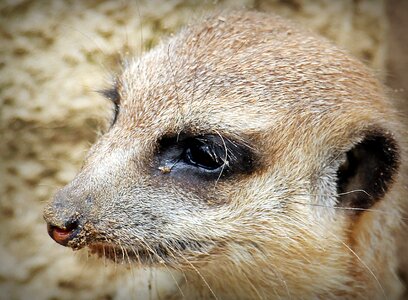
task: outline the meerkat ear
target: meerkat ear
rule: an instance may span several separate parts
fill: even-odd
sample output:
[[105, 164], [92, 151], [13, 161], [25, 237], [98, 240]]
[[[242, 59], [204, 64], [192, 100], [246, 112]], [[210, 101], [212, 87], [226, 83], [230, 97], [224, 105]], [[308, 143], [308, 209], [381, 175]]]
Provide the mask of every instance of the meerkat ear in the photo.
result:
[[386, 131], [377, 130], [368, 132], [362, 140], [345, 153], [345, 160], [339, 168], [337, 172], [338, 179], [337, 184], [338, 198], [340, 206], [364, 209], [369, 208], [382, 198], [392, 184], [398, 172], [400, 162], [399, 159], [400, 155], [398, 146], [392, 134]]

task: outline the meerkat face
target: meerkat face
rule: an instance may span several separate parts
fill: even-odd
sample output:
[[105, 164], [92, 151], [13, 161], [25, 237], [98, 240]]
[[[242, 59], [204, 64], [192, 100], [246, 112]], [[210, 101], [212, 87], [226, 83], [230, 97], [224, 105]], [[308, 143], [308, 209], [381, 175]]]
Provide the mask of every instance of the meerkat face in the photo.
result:
[[[308, 273], [319, 285], [348, 284], [344, 277], [357, 259], [352, 252], [344, 249], [351, 240], [352, 225], [370, 208], [385, 200], [383, 196], [391, 186], [398, 169], [398, 147], [392, 131], [392, 115], [380, 86], [367, 72], [363, 66], [324, 40], [302, 31], [277, 17], [253, 13], [238, 13], [210, 18], [170, 39], [140, 58], [129, 61], [111, 89], [103, 92], [115, 105], [113, 121], [107, 133], [92, 147], [80, 172], [72, 182], [58, 192], [45, 211], [50, 235], [59, 243], [76, 248], [87, 246], [96, 252], [116, 260], [124, 259], [145, 264], [164, 263], [175, 268], [252, 265], [270, 259], [271, 277], [286, 276], [288, 285], [299, 279], [299, 268], [308, 269]], [[337, 274], [338, 279], [327, 280], [328, 274]]]

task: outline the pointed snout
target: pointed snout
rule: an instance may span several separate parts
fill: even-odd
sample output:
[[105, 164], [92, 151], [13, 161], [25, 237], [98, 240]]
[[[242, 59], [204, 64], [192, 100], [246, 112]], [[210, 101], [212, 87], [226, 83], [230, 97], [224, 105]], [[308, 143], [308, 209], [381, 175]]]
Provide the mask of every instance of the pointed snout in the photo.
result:
[[64, 246], [68, 246], [69, 242], [75, 239], [80, 234], [85, 221], [84, 216], [85, 215], [84, 206], [80, 204], [87, 201], [80, 195], [74, 195], [68, 187], [65, 187], [58, 192], [49, 204], [45, 207], [43, 217], [47, 224], [48, 233], [53, 240]]
[[[101, 221], [98, 212], [102, 210], [105, 206], [109, 206], [110, 202], [115, 196], [120, 187], [127, 184], [129, 176], [124, 170], [129, 171], [134, 165], [132, 160], [136, 155], [130, 154], [129, 149], [115, 148], [109, 139], [106, 138], [93, 146], [81, 170], [73, 180], [66, 186], [57, 192], [53, 199], [47, 205], [44, 210], [44, 218], [47, 224], [48, 233], [57, 243], [74, 248], [80, 247], [87, 242], [84, 238], [91, 239], [95, 232], [89, 229], [97, 223]], [[86, 233], [84, 227], [89, 228]], [[137, 147], [130, 148], [134, 151]]]

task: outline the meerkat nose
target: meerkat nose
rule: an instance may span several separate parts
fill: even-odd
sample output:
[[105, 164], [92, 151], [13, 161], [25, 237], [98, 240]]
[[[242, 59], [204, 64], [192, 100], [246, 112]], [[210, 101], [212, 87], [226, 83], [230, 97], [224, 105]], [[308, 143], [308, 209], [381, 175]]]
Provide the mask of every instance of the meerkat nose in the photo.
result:
[[56, 241], [58, 243], [66, 247], [67, 243], [76, 237], [80, 230], [79, 229], [78, 222], [74, 221], [70, 221], [62, 226], [58, 226], [48, 223], [47, 222], [47, 227], [48, 233], [52, 239]]

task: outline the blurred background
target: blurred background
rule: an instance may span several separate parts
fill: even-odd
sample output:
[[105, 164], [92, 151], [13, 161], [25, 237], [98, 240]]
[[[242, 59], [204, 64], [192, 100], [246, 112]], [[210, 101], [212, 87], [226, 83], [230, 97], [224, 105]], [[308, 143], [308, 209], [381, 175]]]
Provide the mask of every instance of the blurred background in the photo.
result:
[[[164, 36], [174, 34], [181, 26], [186, 26], [210, 11], [247, 8], [279, 14], [301, 23], [305, 27], [322, 34], [350, 52], [370, 67], [379, 78], [389, 86], [389, 92], [404, 121], [408, 110], [408, 40], [406, 32], [408, 25], [408, 1], [388, 0], [259, 0], [179, 1], [175, 0], [135, 1], [51, 1], [1, 0], [0, 5], [0, 199], [0, 299], [163, 299], [167, 288], [164, 283], [170, 280], [167, 274], [155, 273], [148, 270], [136, 270], [101, 262], [81, 251], [77, 253], [58, 245], [48, 237], [42, 215], [43, 204], [61, 187], [74, 177], [89, 147], [103, 130], [113, 108], [95, 91], [107, 87], [114, 72], [119, 70], [121, 59], [138, 55], [152, 47]], [[156, 289], [157, 282], [163, 282], [163, 287]]]

